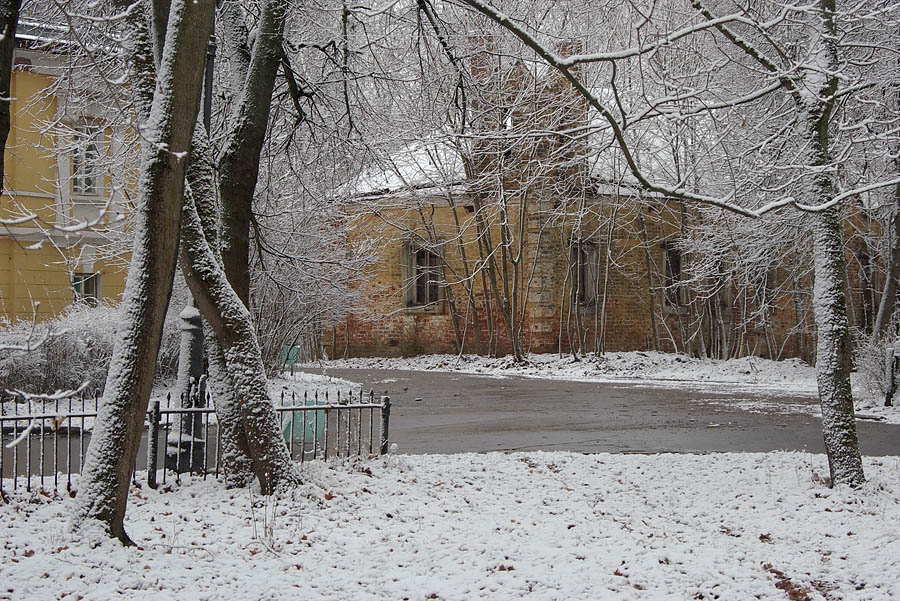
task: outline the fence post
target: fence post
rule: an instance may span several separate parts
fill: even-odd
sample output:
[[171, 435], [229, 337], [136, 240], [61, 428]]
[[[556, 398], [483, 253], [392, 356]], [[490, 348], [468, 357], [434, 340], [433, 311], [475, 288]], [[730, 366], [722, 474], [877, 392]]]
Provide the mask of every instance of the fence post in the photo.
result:
[[157, 485], [158, 439], [161, 412], [159, 400], [155, 400], [150, 415], [150, 419], [148, 439], [148, 454], [147, 463], [148, 467], [147, 480], [148, 486], [155, 489]]
[[891, 406], [893, 394], [894, 394], [894, 350], [892, 345], [888, 344], [885, 348], [885, 373], [886, 377], [885, 388], [885, 397], [884, 406]]
[[[191, 473], [198, 474], [205, 473], [205, 464], [204, 460], [205, 448], [207, 442], [203, 436], [202, 424], [203, 414], [198, 412], [192, 415], [191, 424], [190, 469]], [[196, 409], [205, 407], [207, 380], [207, 375], [203, 374], [200, 378], [196, 388], [195, 388], [191, 406]]]
[[387, 454], [388, 450], [390, 413], [391, 407], [391, 401], [389, 396], [383, 396], [382, 401], [381, 416], [382, 420], [381, 437], [381, 455]]

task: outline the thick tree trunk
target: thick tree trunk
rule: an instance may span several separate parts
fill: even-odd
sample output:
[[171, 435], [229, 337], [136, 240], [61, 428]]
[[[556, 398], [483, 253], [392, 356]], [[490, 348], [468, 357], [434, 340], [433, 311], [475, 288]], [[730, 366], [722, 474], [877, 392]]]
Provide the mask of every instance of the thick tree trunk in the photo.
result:
[[266, 0], [261, 7], [259, 27], [232, 129], [219, 160], [219, 186], [222, 205], [222, 255], [224, 267], [229, 281], [245, 306], [250, 307], [249, 288], [250, 227], [252, 216], [252, 203], [259, 173], [260, 156], [265, 139], [276, 75], [283, 52], [282, 41], [285, 16], [285, 3], [279, 0]]
[[[815, 278], [813, 295], [814, 313], [817, 329], [817, 382], [822, 413], [824, 441], [828, 458], [832, 484], [861, 485], [865, 479], [859, 448], [850, 379], [852, 356], [852, 342], [847, 312], [846, 265], [840, 209], [832, 206], [815, 217], [814, 241], [815, 263]], [[837, 74], [839, 70], [836, 41], [838, 35], [834, 20], [836, 7], [835, 0], [820, 0], [821, 28], [818, 50], [827, 62], [826, 76], [821, 89], [797, 88], [796, 96], [800, 113], [807, 113], [810, 131], [811, 164], [823, 170], [813, 178], [809, 201], [828, 202], [836, 193], [834, 176], [826, 170], [831, 164], [830, 141], [830, 122], [834, 107], [834, 97], [838, 87]]]
[[[253, 464], [249, 456], [249, 445], [240, 419], [239, 400], [236, 396], [228, 376], [224, 355], [214, 333], [208, 337], [209, 386], [213, 396], [219, 421], [221, 451], [226, 487], [244, 487], [254, 480]], [[166, 21], [161, 17], [169, 11], [169, 0], [158, 0], [147, 12], [133, 11], [129, 17], [131, 29], [144, 35], [137, 35], [132, 58], [134, 72], [142, 74], [155, 74], [162, 55], [165, 38]], [[203, 204], [215, 197], [214, 177], [208, 164], [196, 162], [200, 157], [193, 157], [194, 147], [199, 140], [202, 157], [209, 158], [207, 135], [203, 135], [192, 143], [192, 157], [187, 168], [187, 178], [191, 180], [201, 200], [200, 218], [202, 227], [212, 245], [213, 254], [218, 257], [217, 217], [214, 205]], [[149, 117], [155, 86], [153, 77], [135, 77], [135, 97], [139, 115], [145, 120]], [[230, 48], [246, 43], [246, 33], [227, 19], [225, 23], [232, 23], [225, 41]], [[223, 11], [233, 16], [237, 8], [233, 2], [223, 5]], [[156, 30], [153, 36], [148, 29], [148, 21], [154, 23]], [[238, 65], [235, 70], [246, 75], [246, 65]], [[127, 3], [120, 8], [127, 8]]]
[[13, 55], [16, 45], [15, 38], [21, 4], [21, 0], [0, 0], [0, 27], [2, 27], [2, 38], [0, 38], [0, 193], [4, 188], [5, 165], [4, 160], [5, 150], [11, 125], [10, 103], [11, 97], [11, 74], [13, 66]]
[[249, 481], [248, 464], [257, 477], [264, 491], [294, 479], [290, 459], [281, 437], [277, 416], [268, 397], [262, 356], [250, 313], [250, 288], [249, 265], [253, 198], [259, 174], [260, 156], [265, 139], [276, 74], [281, 63], [285, 5], [275, 0], [262, 2], [257, 35], [251, 52], [242, 10], [234, 1], [223, 2], [220, 15], [227, 34], [224, 46], [229, 65], [231, 86], [237, 95], [234, 112], [227, 121], [228, 135], [218, 163], [219, 196], [221, 200], [221, 239], [215, 234], [213, 204], [207, 201], [215, 198], [211, 174], [201, 175], [202, 183], [189, 176], [200, 221], [197, 231], [183, 231], [183, 236], [194, 237], [190, 244], [185, 237], [184, 273], [199, 307], [214, 329], [221, 351], [219, 366], [228, 378], [219, 387], [220, 395], [217, 410], [222, 430], [227, 485], [240, 486]]
[[[264, 493], [269, 493], [282, 486], [293, 484], [296, 480], [293, 464], [281, 433], [277, 414], [268, 394], [262, 356], [249, 310], [244, 305], [227, 279], [210, 238], [215, 239], [215, 229], [212, 222], [214, 190], [212, 173], [203, 157], [209, 155], [204, 132], [198, 126], [187, 177], [190, 188], [183, 206], [181, 264], [185, 279], [200, 310], [214, 331], [218, 342], [217, 355], [209, 362], [218, 368], [219, 387], [223, 383], [222, 374], [231, 388], [216, 401], [228, 457], [229, 485], [246, 484], [246, 456], [249, 460]], [[202, 217], [197, 205], [203, 208]]]
[[846, 310], [845, 263], [839, 209], [832, 208], [815, 217], [815, 262], [814, 311], [818, 334], [816, 369], [823, 424], [823, 434], [833, 483], [857, 486], [865, 480], [859, 449], [850, 380], [852, 344]]
[[144, 135], [132, 257], [122, 305], [124, 324], [116, 343], [104, 394], [82, 474], [72, 526], [77, 529], [89, 521], [98, 522], [104, 531], [125, 543], [130, 542], [123, 525], [129, 487], [149, 399], [165, 314], [169, 300], [175, 267], [187, 155], [200, 104], [206, 41], [211, 33], [214, 4], [212, 0], [174, 0], [171, 7], [164, 50], [150, 116], [142, 130]]
[[229, 378], [224, 353], [214, 333], [207, 338], [207, 355], [209, 367], [209, 386], [215, 402], [215, 408], [221, 430], [220, 442], [222, 446], [221, 459], [226, 488], [236, 488], [249, 486], [254, 478], [253, 463], [250, 458], [250, 450], [242, 423], [238, 400], [235, 395], [234, 388]]

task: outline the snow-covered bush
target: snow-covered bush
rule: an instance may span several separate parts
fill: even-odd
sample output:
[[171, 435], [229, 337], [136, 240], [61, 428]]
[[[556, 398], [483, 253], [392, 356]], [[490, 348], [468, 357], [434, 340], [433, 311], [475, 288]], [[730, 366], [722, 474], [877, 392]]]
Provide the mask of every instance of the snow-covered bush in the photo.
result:
[[24, 347], [43, 341], [36, 350], [9, 350], [0, 360], [0, 388], [21, 390], [34, 393], [75, 388], [88, 381], [87, 393], [98, 393], [102, 390], [111, 355], [115, 332], [118, 326], [118, 315], [115, 308], [104, 305], [92, 307], [76, 303], [56, 318], [34, 325], [27, 322], [18, 322], [0, 331], [0, 344]]
[[856, 368], [859, 374], [859, 380], [860, 388], [856, 390], [857, 402], [862, 402], [863, 406], [882, 404], [887, 390], [887, 379], [884, 342], [876, 343], [869, 338], [858, 343], [856, 354]]
[[[0, 354], [0, 390], [11, 388], [21, 388], [26, 382], [37, 382], [42, 378], [45, 362], [43, 355], [38, 351], [27, 353], [18, 351], [2, 350]], [[32, 330], [31, 324], [20, 322], [15, 324], [4, 323], [0, 324], [0, 346], [26, 347], [30, 339], [39, 339], [39, 334]], [[0, 398], [4, 397], [0, 391]]]
[[[94, 307], [75, 303], [56, 318], [34, 325], [28, 322], [19, 322], [12, 324], [0, 324], [0, 346], [26, 347], [43, 340], [36, 350], [13, 350], [0, 353], [0, 389], [16, 389], [33, 393], [46, 393], [58, 390], [73, 389], [88, 381], [85, 394], [98, 395], [102, 393], [112, 354], [116, 334], [120, 327], [120, 319], [117, 307], [103, 304]], [[178, 331], [175, 326], [166, 328], [162, 348], [177, 349]], [[175, 373], [167, 355], [161, 351], [160, 357], [167, 360], [157, 370], [158, 376], [167, 377]]]

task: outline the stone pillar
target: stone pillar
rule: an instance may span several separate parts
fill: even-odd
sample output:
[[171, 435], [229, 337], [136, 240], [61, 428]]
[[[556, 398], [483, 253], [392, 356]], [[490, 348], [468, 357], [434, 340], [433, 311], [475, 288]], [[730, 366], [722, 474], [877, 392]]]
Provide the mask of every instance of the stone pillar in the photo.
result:
[[[175, 398], [180, 399], [180, 408], [196, 408], [205, 406], [205, 387], [206, 379], [203, 374], [204, 338], [201, 316], [191, 300], [179, 316], [180, 346]], [[166, 467], [179, 473], [190, 472], [198, 473], [204, 471], [203, 460], [205, 442], [202, 438], [202, 418], [200, 414], [185, 413], [178, 417], [167, 437]]]

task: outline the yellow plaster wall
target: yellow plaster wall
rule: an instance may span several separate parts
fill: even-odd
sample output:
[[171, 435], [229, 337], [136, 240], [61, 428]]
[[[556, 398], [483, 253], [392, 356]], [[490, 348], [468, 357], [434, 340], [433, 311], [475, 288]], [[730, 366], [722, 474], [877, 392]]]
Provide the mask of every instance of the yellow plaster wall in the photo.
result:
[[[5, 180], [4, 193], [0, 198], [0, 218], [15, 218], [29, 211], [37, 214], [45, 229], [56, 220], [53, 210], [57, 173], [57, 159], [53, 151], [56, 143], [54, 136], [40, 131], [41, 124], [53, 121], [57, 111], [57, 99], [44, 93], [52, 83], [52, 76], [31, 71], [16, 70], [12, 76], [11, 128], [5, 156]], [[0, 230], [0, 316], [9, 321], [52, 318], [73, 302], [72, 273], [82, 271], [75, 258], [82, 254], [78, 243], [67, 245], [57, 241], [58, 247], [46, 239], [38, 248], [31, 248], [42, 236], [35, 230], [29, 235], [19, 234], [13, 239], [6, 230]], [[127, 269], [98, 260], [94, 262], [91, 272], [101, 274], [100, 293], [103, 299], [117, 301], [122, 297]], [[34, 228], [34, 224], [22, 223], [20, 229]]]
[[0, 238], [0, 315], [7, 316], [7, 310], [6, 306], [7, 302], [12, 300], [13, 288], [11, 273], [13, 265], [13, 257], [11, 248], [13, 241], [7, 238]]
[[[8, 238], [0, 238], [0, 257], [3, 261], [3, 268], [0, 272], [0, 311], [9, 321], [30, 320], [34, 315], [40, 321], [54, 317], [73, 302], [71, 273], [81, 270], [73, 260], [79, 250], [76, 245], [62, 250], [46, 243], [37, 249], [31, 249], [19, 242]], [[104, 300], [119, 301], [124, 290], [126, 270], [118, 265], [110, 265], [102, 261], [95, 261], [92, 272], [101, 274], [100, 294]]]
[[11, 127], [5, 158], [5, 170], [6, 188], [16, 194], [15, 203], [5, 194], [0, 205], [0, 216], [6, 217], [21, 212], [16, 206], [37, 213], [43, 221], [53, 222], [53, 199], [45, 196], [54, 194], [57, 171], [56, 157], [52, 150], [56, 143], [54, 135], [41, 132], [41, 124], [52, 122], [57, 112], [57, 100], [45, 94], [45, 89], [53, 83], [50, 75], [26, 71], [15, 71], [12, 78]]
[[[355, 236], [376, 238], [378, 258], [364, 276], [366, 315], [351, 316], [333, 332], [325, 331], [325, 344], [331, 354], [341, 356], [349, 325], [349, 355], [382, 355], [453, 351], [454, 338], [452, 318], [445, 306], [426, 311], [420, 307], [404, 308], [402, 289], [403, 242], [428, 236], [429, 227], [442, 242], [448, 282], [461, 278], [464, 272], [452, 212], [446, 204], [398, 205], [373, 211], [361, 205], [355, 221]], [[675, 238], [680, 230], [680, 213], [678, 204], [647, 203], [640, 212], [636, 203], [617, 203], [616, 225], [609, 252], [614, 263], [607, 283], [599, 273], [601, 289], [607, 290], [605, 346], [610, 350], [636, 350], [652, 348], [652, 311], [656, 316], [662, 335], [667, 330], [663, 323], [676, 319], [678, 314], [667, 308], [661, 290], [665, 258], [664, 241]], [[527, 297], [524, 337], [526, 348], [544, 351], [556, 349], [562, 329], [563, 346], [580, 331], [587, 331], [589, 340], [598, 323], [600, 303], [573, 306], [570, 302], [572, 281], [568, 280], [569, 264], [567, 245], [572, 235], [573, 219], [558, 219], [549, 224], [545, 213], [539, 218], [534, 206], [526, 216], [528, 222], [520, 229], [518, 203], [512, 202], [508, 211], [511, 229], [525, 237], [521, 260], [523, 267], [520, 293]], [[606, 231], [599, 219], [610, 219], [613, 203], [602, 198], [593, 200], [582, 223], [582, 234], [597, 243], [602, 256], [606, 256]], [[471, 273], [479, 256], [473, 215], [462, 206], [455, 209], [463, 232], [462, 238]], [[500, 241], [497, 212], [485, 212], [494, 248]], [[450, 286], [460, 312], [465, 313], [467, 295], [463, 285]], [[479, 274], [475, 279], [475, 303], [483, 307], [484, 288]], [[507, 336], [504, 325], [495, 314], [495, 328], [501, 339]], [[544, 210], [553, 209], [566, 210], [550, 202], [543, 205]], [[652, 284], [648, 283], [647, 258], [649, 253]], [[664, 350], [671, 350], [665, 338], [659, 342]], [[650, 247], [644, 250], [643, 237]], [[501, 262], [499, 250], [494, 257]], [[650, 286], [656, 289], [651, 298]]]

